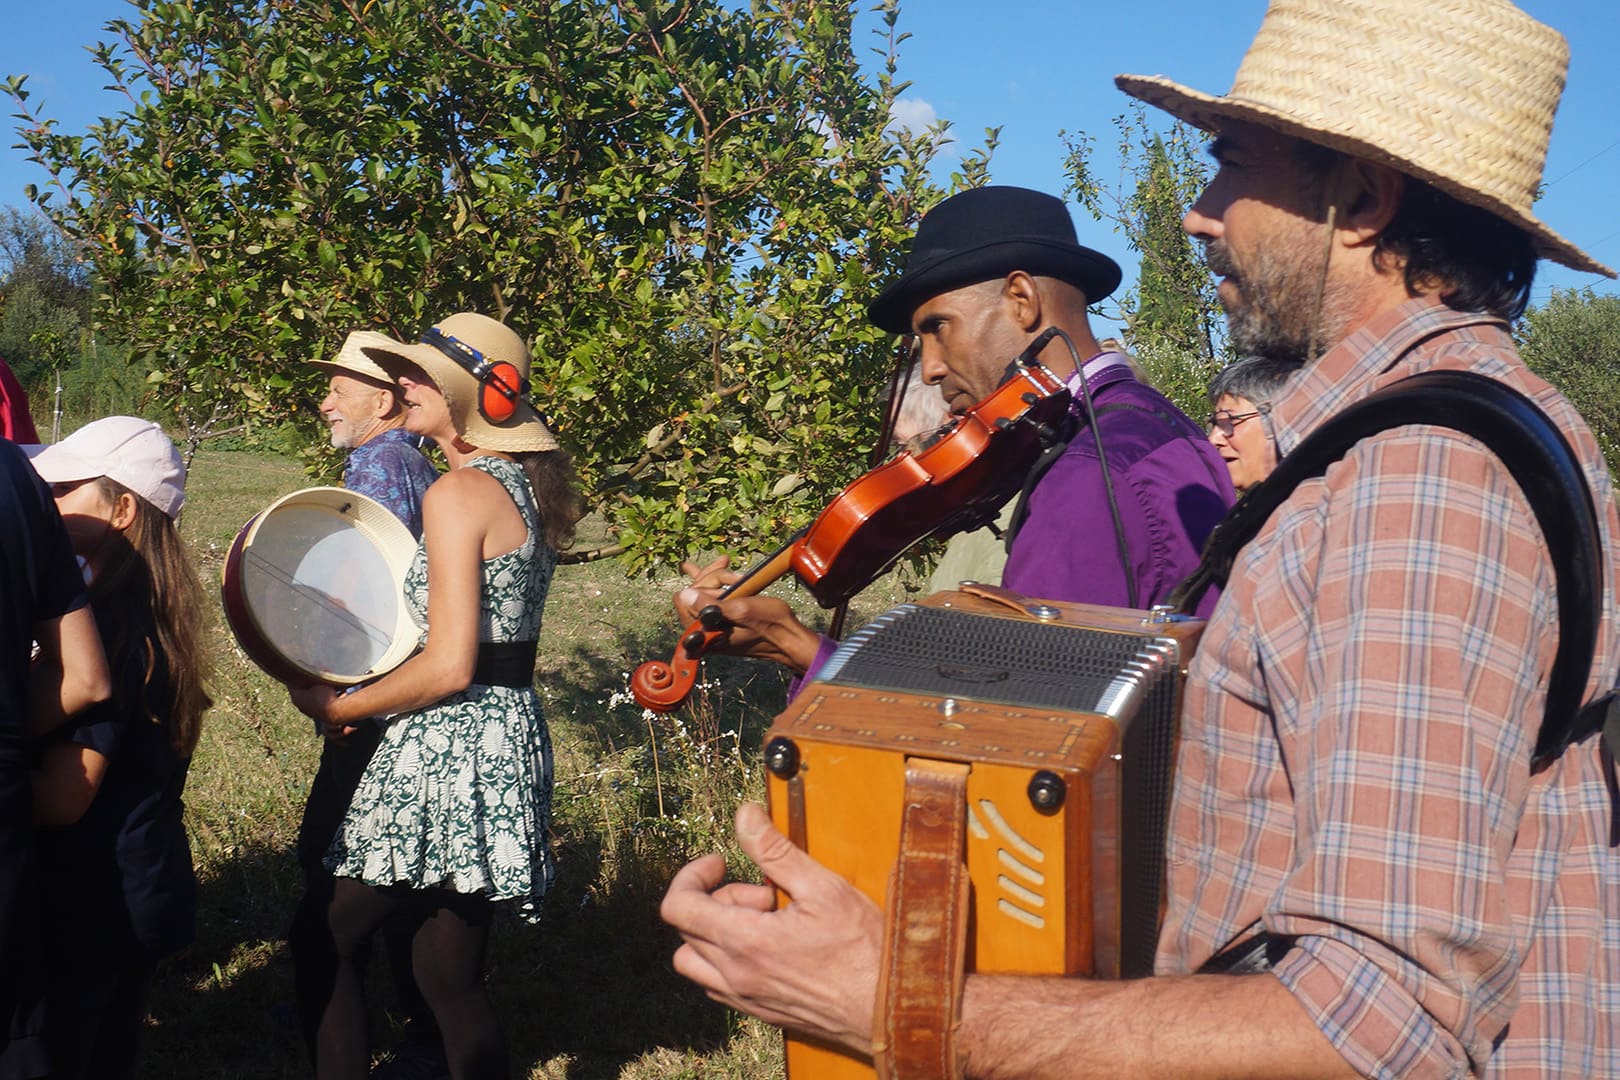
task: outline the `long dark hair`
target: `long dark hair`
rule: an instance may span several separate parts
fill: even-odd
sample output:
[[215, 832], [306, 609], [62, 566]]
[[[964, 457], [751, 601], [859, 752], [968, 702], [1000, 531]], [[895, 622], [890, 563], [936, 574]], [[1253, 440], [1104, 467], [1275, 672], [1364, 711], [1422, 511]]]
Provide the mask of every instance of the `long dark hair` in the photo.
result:
[[189, 758], [197, 742], [203, 715], [213, 703], [205, 688], [209, 667], [203, 632], [203, 592], [172, 520], [151, 503], [108, 477], [95, 481], [103, 497], [115, 504], [121, 495], [130, 495], [136, 508], [134, 522], [122, 533], [123, 543], [112, 545], [88, 590], [119, 699], [136, 702], [151, 722], [165, 724], [170, 746], [178, 757]]
[[562, 448], [546, 451], [512, 453], [513, 457], [524, 469], [535, 497], [544, 540], [553, 550], [561, 551], [571, 546], [575, 538], [576, 524], [584, 514], [584, 501], [578, 489], [572, 457]]

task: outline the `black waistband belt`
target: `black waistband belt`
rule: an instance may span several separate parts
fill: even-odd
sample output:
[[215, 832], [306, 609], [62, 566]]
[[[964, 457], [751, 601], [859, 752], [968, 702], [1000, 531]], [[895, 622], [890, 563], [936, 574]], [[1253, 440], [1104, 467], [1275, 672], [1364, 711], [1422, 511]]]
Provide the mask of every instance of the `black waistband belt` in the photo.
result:
[[523, 688], [532, 687], [538, 644], [536, 640], [510, 642], [479, 642], [472, 683], [483, 685]]

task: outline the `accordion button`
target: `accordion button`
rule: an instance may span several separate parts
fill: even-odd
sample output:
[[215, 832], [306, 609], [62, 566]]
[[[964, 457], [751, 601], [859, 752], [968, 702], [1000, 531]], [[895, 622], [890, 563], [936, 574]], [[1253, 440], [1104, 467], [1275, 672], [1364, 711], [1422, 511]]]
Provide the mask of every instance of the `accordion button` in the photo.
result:
[[1060, 809], [1066, 797], [1066, 789], [1061, 777], [1048, 770], [1039, 770], [1030, 780], [1027, 791], [1032, 806], [1038, 811], [1049, 813]]
[[789, 780], [797, 773], [800, 763], [800, 753], [795, 743], [785, 736], [777, 736], [769, 741], [765, 749], [765, 760], [767, 769], [780, 780]]

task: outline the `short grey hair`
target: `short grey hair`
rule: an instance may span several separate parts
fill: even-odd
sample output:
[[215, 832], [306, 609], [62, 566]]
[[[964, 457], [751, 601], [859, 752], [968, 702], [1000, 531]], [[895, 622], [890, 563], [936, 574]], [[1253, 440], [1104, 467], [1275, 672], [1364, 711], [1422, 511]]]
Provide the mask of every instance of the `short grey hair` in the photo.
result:
[[1219, 371], [1209, 385], [1207, 396], [1212, 407], [1222, 396], [1239, 397], [1249, 400], [1257, 406], [1269, 406], [1273, 396], [1301, 365], [1294, 361], [1254, 355], [1235, 360]]
[[950, 421], [949, 409], [939, 386], [924, 382], [919, 363], [914, 361], [910, 366], [906, 379], [900, 388], [901, 398], [899, 413], [894, 422], [895, 441], [903, 443], [918, 435], [930, 433]]

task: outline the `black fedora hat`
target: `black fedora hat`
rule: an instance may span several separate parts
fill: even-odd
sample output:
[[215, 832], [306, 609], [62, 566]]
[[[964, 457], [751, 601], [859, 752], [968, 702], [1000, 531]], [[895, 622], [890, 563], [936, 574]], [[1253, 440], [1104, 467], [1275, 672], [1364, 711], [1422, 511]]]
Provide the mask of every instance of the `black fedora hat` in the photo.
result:
[[1078, 244], [1070, 215], [1062, 201], [1048, 194], [1013, 186], [990, 186], [965, 190], [940, 202], [922, 218], [912, 244], [904, 274], [880, 294], [867, 310], [870, 322], [893, 333], [909, 333], [912, 313], [920, 303], [943, 292], [1003, 276], [1016, 270], [1056, 278], [1077, 287], [1092, 304], [1111, 294], [1121, 282], [1121, 268], [1109, 257]]

